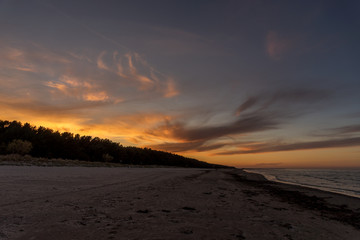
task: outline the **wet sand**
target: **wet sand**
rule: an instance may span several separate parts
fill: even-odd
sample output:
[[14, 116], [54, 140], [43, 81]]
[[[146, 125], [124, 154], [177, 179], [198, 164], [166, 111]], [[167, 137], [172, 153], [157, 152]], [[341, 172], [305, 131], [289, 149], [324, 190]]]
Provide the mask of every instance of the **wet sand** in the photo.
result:
[[166, 168], [99, 168], [77, 167], [38, 167], [0, 166], [0, 239], [50, 239], [54, 240], [67, 239], [277, 239], [360, 239], [360, 199], [301, 187], [265, 181], [261, 176], [244, 172], [240, 170], [217, 170]]

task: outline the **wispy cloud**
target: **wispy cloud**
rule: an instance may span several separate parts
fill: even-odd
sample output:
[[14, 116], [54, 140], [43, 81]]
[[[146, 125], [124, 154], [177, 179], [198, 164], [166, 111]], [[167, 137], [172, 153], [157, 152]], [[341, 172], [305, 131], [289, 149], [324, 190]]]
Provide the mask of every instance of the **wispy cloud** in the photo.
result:
[[238, 116], [245, 111], [255, 105], [258, 100], [256, 97], [251, 97], [249, 98], [237, 108], [236, 113], [237, 117]]
[[293, 38], [294, 37], [284, 36], [275, 31], [268, 31], [267, 35], [266, 36], [266, 50], [268, 55], [273, 59], [278, 60], [280, 59], [290, 51], [294, 48], [297, 42], [298, 41]]
[[313, 105], [318, 103], [331, 97], [332, 93], [328, 91], [315, 89], [307, 89], [287, 89], [279, 90], [274, 93], [265, 93], [255, 96], [248, 97], [236, 110], [235, 113], [238, 116], [246, 111], [255, 111], [274, 110], [282, 112], [286, 112], [291, 113], [294, 108], [295, 104], [298, 107], [295, 112], [300, 112], [301, 110], [300, 106], [304, 106], [309, 109], [309, 104]]
[[[307, 105], [316, 103], [329, 97], [329, 93], [325, 91], [301, 89], [281, 91], [271, 94], [266, 94], [250, 97], [243, 102], [236, 110], [236, 118], [232, 121], [214, 125], [202, 126], [188, 126], [185, 122], [173, 121], [168, 120], [145, 132], [149, 135], [166, 137], [169, 140], [164, 143], [153, 145], [151, 147], [164, 150], [177, 152], [188, 151], [209, 151], [231, 146], [236, 146], [236, 142], [252, 134], [281, 128], [283, 124], [288, 122], [295, 116], [304, 114], [301, 109], [301, 105]], [[248, 143], [248, 148], [256, 146], [254, 144]]]
[[347, 134], [360, 133], [360, 124], [356, 124], [352, 125], [344, 126], [341, 127], [329, 129], [327, 129], [327, 131], [333, 134]]
[[169, 78], [164, 89], [164, 97], [169, 98], [171, 98], [175, 96], [179, 95], [179, 91], [176, 86], [175, 81], [171, 78]]
[[259, 114], [251, 114], [233, 122], [221, 125], [216, 126], [196, 127], [197, 128], [187, 127], [181, 123], [171, 123], [169, 122], [162, 126], [158, 127], [158, 128], [148, 132], [150, 134], [157, 135], [164, 134], [170, 137], [176, 138], [187, 141], [207, 141], [213, 139], [219, 138], [228, 135], [234, 135], [248, 133], [253, 132], [262, 131], [275, 128], [278, 124], [277, 117], [273, 115]]
[[352, 124], [343, 126], [339, 127], [333, 128], [322, 129], [315, 131], [314, 130], [311, 134], [311, 136], [318, 137], [326, 137], [330, 138], [343, 137], [349, 137], [356, 136], [360, 135], [360, 125], [358, 124]]
[[[359, 135], [360, 131], [360, 125], [355, 124], [341, 127], [319, 130], [314, 136], [325, 138], [327, 139], [312, 141], [294, 142], [278, 141], [254, 142], [232, 144], [238, 149], [234, 150], [229, 150], [221, 151], [214, 154], [216, 155], [233, 155], [240, 154], [261, 153], [299, 150], [318, 149], [328, 148], [347, 147], [360, 146], [360, 139]], [[310, 136], [313, 137], [314, 133]]]
[[8, 97], [0, 95], [0, 105], [5, 112], [11, 110], [15, 112], [25, 112], [29, 114], [29, 116], [35, 116], [39, 117], [44, 116], [44, 117], [48, 115], [67, 116], [74, 117], [83, 115], [83, 112], [81, 110], [91, 109], [105, 106], [111, 104], [107, 102], [80, 102], [74, 103], [74, 102], [66, 104], [61, 104], [49, 103], [41, 101], [28, 97], [24, 99], [20, 99], [15, 97]]
[[107, 66], [103, 60], [103, 58], [106, 53], [106, 51], [102, 51], [99, 55], [97, 59], [97, 65], [99, 69], [109, 70], [108, 66]]
[[[256, 144], [252, 146], [251, 145], [247, 145], [245, 150], [224, 151], [216, 153], [215, 155], [226, 155], [258, 153], [263, 153], [274, 152], [285, 151], [304, 150], [315, 149], [328, 148], [345, 147], [360, 146], [360, 137], [356, 137], [352, 138], [335, 139], [319, 141], [300, 142], [294, 143], [276, 143]], [[243, 146], [239, 146], [240, 149]]]
[[[142, 97], [151, 98], [170, 98], [178, 95], [179, 91], [173, 78], [167, 76], [147, 63], [139, 54], [129, 52], [125, 53], [121, 53], [117, 50], [110, 53], [106, 51], [101, 51], [93, 61], [91, 55], [86, 57], [86, 53], [79, 53], [75, 54], [68, 51], [51, 51], [38, 44], [31, 43], [27, 43], [20, 46], [12, 46], [12, 43], [3, 42], [0, 48], [0, 69], [4, 69], [3, 73], [8, 72], [14, 78], [18, 78], [13, 81], [22, 82], [22, 87], [19, 82], [19, 88], [23, 88], [27, 85], [27, 90], [31, 92], [32, 90], [27, 83], [34, 81], [33, 89], [37, 88], [37, 93], [47, 89], [39, 88], [39, 85], [46, 86], [50, 93], [59, 97], [61, 92], [64, 96], [72, 97], [86, 101], [107, 101], [120, 102], [129, 97], [134, 98]], [[38, 98], [48, 94], [43, 92]], [[3, 81], [0, 85], [5, 88]], [[98, 68], [93, 68], [95, 63]], [[115, 90], [121, 88], [121, 92]]]
[[153, 145], [148, 146], [155, 149], [158, 149], [173, 152], [185, 152], [189, 151], [194, 152], [202, 152], [209, 151], [221, 148], [229, 144], [227, 143], [207, 144], [206, 142], [202, 141], [195, 141], [191, 142], [167, 142], [159, 144]]
[[105, 90], [101, 90], [101, 87], [96, 84], [92, 83], [88, 81], [81, 80], [70, 76], [65, 75], [60, 77], [58, 81], [51, 81], [44, 84], [49, 87], [58, 91], [58, 92], [71, 97], [80, 98], [87, 101], [105, 101], [109, 99], [109, 97]]
[[135, 86], [139, 91], [146, 92], [151, 92], [161, 94], [161, 97], [170, 98], [178, 95], [179, 91], [176, 86], [174, 79], [162, 73], [154, 68], [137, 53], [130, 53], [130, 52], [122, 54], [116, 50], [112, 54], [108, 54], [104, 51], [99, 54], [97, 61], [97, 65], [100, 70], [105, 70], [118, 76], [123, 81], [130, 85]]

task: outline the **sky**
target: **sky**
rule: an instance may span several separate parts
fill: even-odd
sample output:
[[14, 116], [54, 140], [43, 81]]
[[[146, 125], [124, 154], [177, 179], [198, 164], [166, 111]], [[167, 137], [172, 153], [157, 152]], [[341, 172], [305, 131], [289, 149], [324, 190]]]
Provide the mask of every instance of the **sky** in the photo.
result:
[[148, 1], [144, 0], [119, 1], [113, 0], [0, 0], [0, 119], [21, 121], [58, 130], [111, 139], [126, 146], [135, 146], [167, 151], [213, 163], [242, 167], [360, 167], [360, 1], [321, 1], [199, 0], [193, 1], [161, 0]]

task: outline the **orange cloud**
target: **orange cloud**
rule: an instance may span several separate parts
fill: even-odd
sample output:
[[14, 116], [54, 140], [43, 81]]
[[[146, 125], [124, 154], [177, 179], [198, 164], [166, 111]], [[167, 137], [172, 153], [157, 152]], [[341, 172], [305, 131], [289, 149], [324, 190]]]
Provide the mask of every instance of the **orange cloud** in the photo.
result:
[[90, 82], [78, 79], [70, 76], [65, 75], [60, 77], [59, 81], [55, 82], [48, 82], [44, 84], [51, 88], [55, 89], [60, 92], [66, 96], [72, 96], [70, 97], [80, 98], [87, 101], [104, 101], [110, 98], [109, 97], [105, 90], [99, 90], [99, 86]]
[[14, 69], [19, 71], [30, 72], [35, 73], [38, 71], [30, 66], [14, 66]]
[[[140, 83], [140, 89], [143, 90], [151, 89], [155, 84], [154, 80], [146, 76], [139, 73], [133, 62], [133, 59], [131, 54], [126, 54], [125, 56], [127, 59], [130, 72], [130, 78]], [[139, 59], [139, 56], [137, 55], [134, 56], [136, 57], [134, 58]]]
[[105, 63], [103, 60], [104, 55], [105, 57], [106, 51], [102, 51], [99, 55], [97, 59], [97, 65], [99, 69], [108, 70], [109, 70], [109, 68]]
[[104, 116], [101, 121], [97, 122], [88, 123], [84, 122], [82, 125], [82, 132], [91, 132], [91, 134], [96, 134], [97, 136], [101, 136], [119, 141], [123, 144], [131, 145], [135, 144], [138, 145], [139, 143], [143, 146], [148, 146], [154, 144], [159, 144], [164, 141], [169, 140], [166, 136], [158, 137], [147, 133], [147, 129], [158, 125], [162, 123], [168, 119], [172, 119], [173, 117], [159, 113], [129, 113], [129, 114], [114, 116]]
[[167, 85], [167, 86], [165, 90], [164, 95], [166, 98], [170, 98], [178, 95], [179, 93], [178, 89], [176, 87], [175, 82], [171, 79], [169, 79], [166, 85]]
[[105, 91], [101, 91], [99, 92], [87, 93], [83, 95], [83, 98], [88, 101], [104, 101], [108, 99], [109, 99], [109, 97], [106, 93]]
[[27, 60], [27, 58], [25, 52], [19, 49], [10, 47], [3, 47], [5, 48], [0, 48], [0, 63], [2, 68], [14, 69], [19, 71], [32, 72], [36, 72], [36, 70], [31, 62]]
[[153, 93], [159, 93], [161, 97], [169, 98], [173, 97], [179, 94], [179, 91], [176, 86], [174, 79], [167, 76], [157, 70], [149, 64], [138, 54], [129, 52], [125, 54], [121, 54], [117, 51], [112, 52], [112, 56], [111, 60], [106, 64], [104, 60], [108, 54], [103, 50], [99, 55], [97, 59], [97, 67], [102, 70], [105, 70], [110, 73], [118, 76], [123, 81], [132, 86], [136, 87], [136, 89], [142, 92]]

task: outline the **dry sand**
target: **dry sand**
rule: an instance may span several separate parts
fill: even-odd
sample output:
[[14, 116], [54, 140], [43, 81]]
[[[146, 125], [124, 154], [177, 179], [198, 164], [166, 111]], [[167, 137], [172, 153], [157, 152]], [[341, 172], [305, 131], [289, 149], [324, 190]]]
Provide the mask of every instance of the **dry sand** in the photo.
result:
[[0, 239], [49, 239], [53, 240], [88, 239], [277, 239], [355, 239], [360, 239], [360, 228], [359, 223], [360, 199], [293, 186], [268, 182], [257, 175], [245, 173], [239, 170], [213, 170], [170, 168], [97, 168], [75, 167], [36, 167], [0, 166]]

